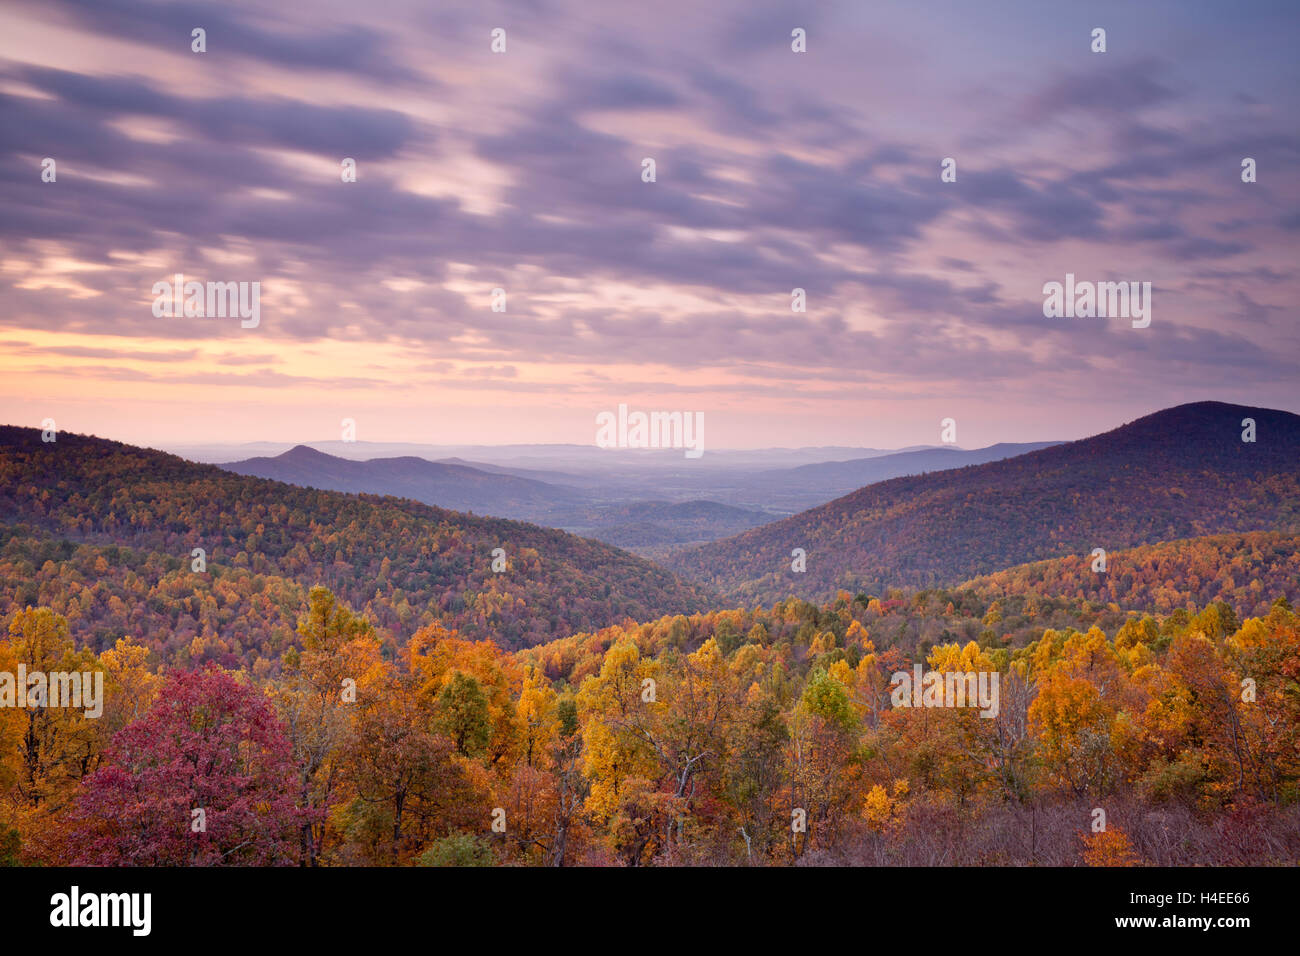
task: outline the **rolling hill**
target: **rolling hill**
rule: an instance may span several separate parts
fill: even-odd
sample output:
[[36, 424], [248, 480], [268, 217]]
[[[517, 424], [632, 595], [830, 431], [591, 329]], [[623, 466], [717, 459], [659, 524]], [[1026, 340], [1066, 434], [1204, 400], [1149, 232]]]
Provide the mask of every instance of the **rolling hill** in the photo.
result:
[[1300, 534], [1276, 532], [1245, 532], [1176, 540], [1109, 552], [1106, 573], [1093, 572], [1091, 554], [1077, 554], [1013, 567], [967, 581], [962, 586], [988, 598], [1043, 596], [1085, 599], [1163, 615], [1190, 604], [1201, 608], [1220, 600], [1234, 608], [1241, 617], [1266, 615], [1273, 601], [1282, 596], [1293, 604], [1300, 603]]
[[410, 456], [356, 460], [334, 456], [301, 444], [277, 456], [252, 458], [218, 465], [233, 473], [281, 481], [306, 488], [403, 497], [455, 511], [469, 512], [545, 525], [643, 553], [665, 548], [714, 540], [771, 521], [774, 515], [709, 501], [608, 500], [617, 491], [553, 484], [530, 476], [549, 472], [521, 474], [495, 466], [458, 460], [432, 461]]
[[[420, 625], [437, 622], [477, 639], [491, 638], [506, 648], [522, 647], [593, 626], [701, 610], [710, 604], [709, 594], [649, 562], [606, 544], [515, 521], [466, 515], [403, 499], [308, 489], [230, 472], [158, 452], [97, 438], [62, 432], [55, 443], [42, 443], [40, 430], [0, 426], [0, 524], [22, 525], [29, 536], [99, 546], [126, 547], [189, 566], [193, 549], [203, 548], [208, 566], [283, 579], [304, 587], [323, 583], [382, 626], [407, 635]], [[504, 549], [507, 571], [493, 572], [493, 551]], [[157, 560], [138, 559], [143, 566], [166, 566]]]
[[407, 498], [455, 511], [470, 512], [541, 522], [557, 508], [573, 506], [583, 497], [574, 489], [501, 472], [492, 472], [457, 462], [436, 462], [410, 456], [359, 461], [333, 456], [301, 444], [277, 456], [253, 458], [219, 465], [224, 469], [242, 475], [265, 478], [300, 486], [359, 494], [363, 493]]
[[[893, 453], [864, 448], [858, 457], [777, 468], [710, 464], [706, 469], [674, 458], [676, 468], [665, 468], [662, 458], [623, 458], [597, 466], [594, 458], [585, 473], [545, 471], [453, 458], [433, 460], [412, 456], [355, 459], [300, 445], [278, 454], [218, 464], [235, 473], [326, 490], [405, 497], [446, 509], [537, 523], [609, 543], [660, 561], [674, 548], [714, 541], [824, 503], [866, 484], [893, 478], [995, 461], [1058, 443], [1044, 442], [1025, 444], [1000, 444], [973, 450], [946, 447], [911, 449]], [[776, 449], [753, 454], [779, 460]], [[826, 449], [824, 453], [843, 453], [846, 449]]]
[[[890, 587], [921, 587], [953, 583], [1026, 562], [1218, 533], [1269, 530], [1287, 532], [1300, 531], [1300, 417], [1287, 412], [1202, 401], [1161, 411], [1103, 434], [992, 463], [881, 482], [789, 518], [676, 555], [672, 567], [692, 579], [720, 590], [732, 601], [771, 601], [790, 595], [825, 600], [838, 588], [879, 592]], [[791, 552], [798, 547], [806, 551], [806, 573], [791, 571]], [[1242, 442], [1242, 420], [1249, 417], [1256, 421], [1257, 441]]]

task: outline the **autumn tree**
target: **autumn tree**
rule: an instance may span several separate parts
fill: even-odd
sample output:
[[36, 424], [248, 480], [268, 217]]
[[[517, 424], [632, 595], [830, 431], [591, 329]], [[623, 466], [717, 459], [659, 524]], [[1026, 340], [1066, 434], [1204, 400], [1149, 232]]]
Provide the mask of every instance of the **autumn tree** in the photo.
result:
[[170, 675], [148, 712], [118, 733], [107, 753], [104, 765], [87, 779], [76, 808], [72, 862], [84, 865], [273, 865], [293, 862], [301, 811], [295, 807], [295, 775], [290, 744], [271, 706], [259, 691], [212, 665], [200, 671]]
[[298, 804], [305, 811], [299, 833], [300, 863], [304, 866], [317, 866], [325, 846], [329, 819], [342, 779], [341, 756], [346, 750], [355, 725], [358, 690], [376, 679], [380, 668], [379, 643], [371, 624], [337, 600], [326, 587], [311, 588], [307, 607], [296, 630], [302, 646], [292, 648], [284, 654], [282, 679], [275, 691], [275, 700], [289, 738], [298, 775]]
[[[112, 727], [91, 714], [84, 690], [94, 691], [96, 675], [103, 682], [102, 667], [90, 648], [76, 649], [65, 618], [46, 607], [28, 608], [14, 614], [9, 624], [7, 641], [0, 641], [0, 672], [11, 682], [6, 692], [13, 696], [0, 710], [0, 783], [5, 783], [5, 813], [23, 846], [23, 855], [32, 860], [46, 859], [56, 851], [50, 841], [58, 837], [59, 819], [75, 799], [80, 781], [98, 767]], [[83, 685], [82, 707], [74, 707], [62, 699], [56, 707], [51, 696], [54, 674], [76, 675]], [[44, 675], [45, 685], [16, 686], [20, 666], [27, 675]], [[18, 694], [23, 696], [25, 706], [18, 706]]]
[[480, 832], [488, 828], [490, 803], [482, 780], [475, 777], [457, 756], [452, 740], [439, 730], [437, 717], [422, 687], [422, 677], [390, 665], [382, 676], [368, 683], [359, 699], [355, 730], [342, 757], [350, 800], [340, 805], [331, 817], [360, 854], [349, 862], [405, 864], [429, 842], [461, 831]]
[[806, 835], [792, 834], [792, 845], [797, 854], [802, 854], [809, 845], [826, 847], [833, 843], [853, 798], [853, 785], [856, 774], [856, 754], [860, 724], [851, 704], [846, 686], [828, 671], [818, 669], [811, 674], [790, 720], [790, 737], [787, 745], [791, 809], [801, 809], [805, 812]]

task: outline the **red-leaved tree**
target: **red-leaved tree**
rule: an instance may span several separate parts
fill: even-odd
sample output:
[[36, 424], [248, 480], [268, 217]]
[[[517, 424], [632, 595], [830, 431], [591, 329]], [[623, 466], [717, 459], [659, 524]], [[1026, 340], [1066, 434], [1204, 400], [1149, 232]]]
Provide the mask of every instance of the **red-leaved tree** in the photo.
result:
[[294, 803], [294, 772], [290, 745], [276, 716], [261, 693], [211, 664], [207, 669], [171, 674], [150, 711], [115, 735], [100, 769], [87, 779], [73, 814], [69, 859], [78, 865], [269, 865], [294, 863], [301, 813]]

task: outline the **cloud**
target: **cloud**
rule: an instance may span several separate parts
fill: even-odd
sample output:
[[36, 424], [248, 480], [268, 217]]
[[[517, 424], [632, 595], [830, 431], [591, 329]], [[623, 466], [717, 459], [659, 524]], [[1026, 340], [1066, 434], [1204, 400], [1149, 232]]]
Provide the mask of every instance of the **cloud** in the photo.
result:
[[[148, 350], [78, 346], [46, 355], [122, 362], [216, 355], [249, 342], [234, 323], [153, 319], [151, 283], [179, 271], [199, 279], [263, 282], [256, 354], [215, 357], [210, 382], [286, 390], [319, 385], [294, 352], [310, 341], [391, 342], [422, 351], [429, 362], [401, 375], [445, 377], [440, 387], [546, 393], [535, 366], [562, 362], [580, 382], [625, 381], [609, 369], [654, 364], [666, 389], [687, 372], [741, 395], [759, 369], [771, 388], [814, 381], [920, 389], [1082, 387], [1104, 374], [1141, 381], [1208, 380], [1227, 366], [1272, 381], [1298, 356], [1297, 335], [1282, 320], [1298, 286], [1287, 245], [1300, 227], [1296, 189], [1283, 172], [1300, 158], [1299, 140], [1263, 92], [1248, 112], [1234, 96], [1203, 88], [1160, 36], [1144, 60], [1111, 55], [1065, 65], [1037, 48], [1005, 64], [974, 38], [958, 55], [896, 61], [872, 84], [852, 40], [862, 25], [848, 7], [724, 3], [704, 17], [692, 5], [667, 2], [644, 17], [561, 2], [485, 7], [510, 28], [511, 53], [491, 56], [484, 26], [452, 11], [412, 6], [407, 17], [342, 2], [269, 14], [241, 5], [57, 1], [50, 7], [82, 42], [110, 35], [143, 51], [114, 69], [0, 62], [0, 177], [7, 203], [0, 225], [0, 296], [8, 328], [148, 337]], [[1160, 289], [1152, 335], [1042, 320], [1039, 288], [1067, 271], [1099, 276], [1120, 265]], [[203, 82], [178, 82], [171, 63], [144, 52], [187, 47], [192, 24], [209, 29]], [[902, 5], [873, 13], [872, 50], [905, 42], [928, 22]], [[1240, 183], [1240, 156], [1260, 159], [1260, 183]], [[940, 183], [938, 160], [957, 152], [958, 182]], [[789, 53], [789, 30], [809, 28], [810, 53]], [[38, 163], [47, 155], [59, 161], [58, 183], [41, 183]], [[359, 182], [339, 181], [341, 157], [359, 159]], [[808, 290], [808, 314], [790, 312], [790, 289]], [[490, 291], [508, 289], [509, 312], [491, 312]], [[643, 156], [657, 159], [657, 182], [640, 181]], [[161, 385], [173, 380], [127, 368], [120, 374]]]
[[1148, 58], [1116, 62], [1110, 59], [1092, 68], [1071, 71], [1048, 85], [1030, 98], [1025, 110], [1025, 119], [1033, 123], [1062, 118], [1074, 113], [1083, 113], [1105, 117], [1127, 117], [1144, 109], [1168, 103], [1178, 98], [1178, 93], [1159, 78], [1166, 66], [1159, 58]]
[[379, 82], [415, 82], [420, 76], [394, 60], [384, 32], [355, 22], [328, 27], [299, 22], [281, 23], [280, 29], [265, 29], [268, 18], [266, 8], [242, 9], [230, 3], [186, 2], [177, 3], [140, 0], [44, 0], [38, 5], [44, 10], [54, 9], [82, 28], [103, 35], [190, 53], [191, 31], [200, 26], [207, 32], [208, 55], [228, 63], [230, 59], [257, 60], [280, 67], [364, 76]]
[[57, 355], [80, 358], [100, 358], [124, 360], [154, 362], [188, 361], [199, 354], [199, 349], [152, 351], [75, 346], [39, 346], [23, 344], [11, 349], [16, 354], [43, 355]]

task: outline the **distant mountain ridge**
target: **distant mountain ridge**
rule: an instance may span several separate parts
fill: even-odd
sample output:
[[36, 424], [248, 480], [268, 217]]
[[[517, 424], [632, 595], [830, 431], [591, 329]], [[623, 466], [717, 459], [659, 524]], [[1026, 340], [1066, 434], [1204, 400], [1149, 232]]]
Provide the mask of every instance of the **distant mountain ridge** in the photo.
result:
[[362, 461], [340, 458], [301, 444], [275, 457], [262, 457], [221, 464], [221, 468], [234, 473], [286, 482], [295, 485], [343, 492], [377, 494], [408, 498], [460, 512], [488, 513], [500, 516], [536, 518], [557, 507], [573, 505], [583, 499], [576, 490], [510, 474], [486, 471], [463, 463], [435, 462], [412, 456], [373, 459]]
[[411, 455], [363, 460], [339, 457], [301, 444], [273, 457], [258, 457], [219, 465], [232, 472], [327, 490], [405, 497], [452, 510], [527, 521], [590, 537], [660, 559], [672, 549], [729, 536], [831, 499], [866, 484], [895, 477], [997, 460], [1054, 443], [1006, 444], [972, 450], [950, 447], [926, 448], [776, 469], [715, 468], [701, 471], [694, 462], [680, 463], [670, 473], [657, 464], [640, 473], [602, 470], [575, 474], [454, 459], [433, 461]]
[[762, 472], [754, 476], [754, 486], [763, 487], [765, 482], [797, 483], [810, 493], [835, 497], [869, 484], [911, 474], [920, 474], [1001, 460], [1056, 445], [1061, 442], [1036, 442], [1032, 443], [1001, 443], [978, 449], [965, 449], [941, 447], [899, 452], [882, 456], [809, 464], [792, 468]]
[[[950, 584], [1031, 561], [1225, 532], [1300, 530], [1300, 417], [1289, 412], [1201, 401], [1158, 412], [1105, 433], [996, 462], [880, 482], [778, 522], [678, 554], [671, 566], [694, 580], [718, 589], [733, 601], [771, 601], [790, 595], [822, 600], [840, 588], [878, 592], [886, 588]], [[791, 553], [798, 547], [806, 552], [806, 573], [793, 573]], [[1242, 442], [1243, 420], [1256, 421], [1256, 442]]]
[[[490, 445], [460, 445], [328, 439], [293, 442], [271, 442], [168, 444], [160, 450], [203, 463], [220, 463], [259, 457], [276, 457], [299, 444], [336, 457], [357, 460], [413, 456], [429, 460], [504, 468], [514, 472], [529, 468], [564, 472], [580, 466], [600, 465], [635, 460], [640, 468], [649, 465], [677, 468], [683, 457], [678, 450], [604, 449], [592, 444], [555, 443]], [[726, 467], [775, 468], [827, 461], [860, 459], [920, 450], [936, 446], [916, 445], [893, 449], [847, 446], [776, 447], [751, 449], [710, 448], [696, 464]]]

